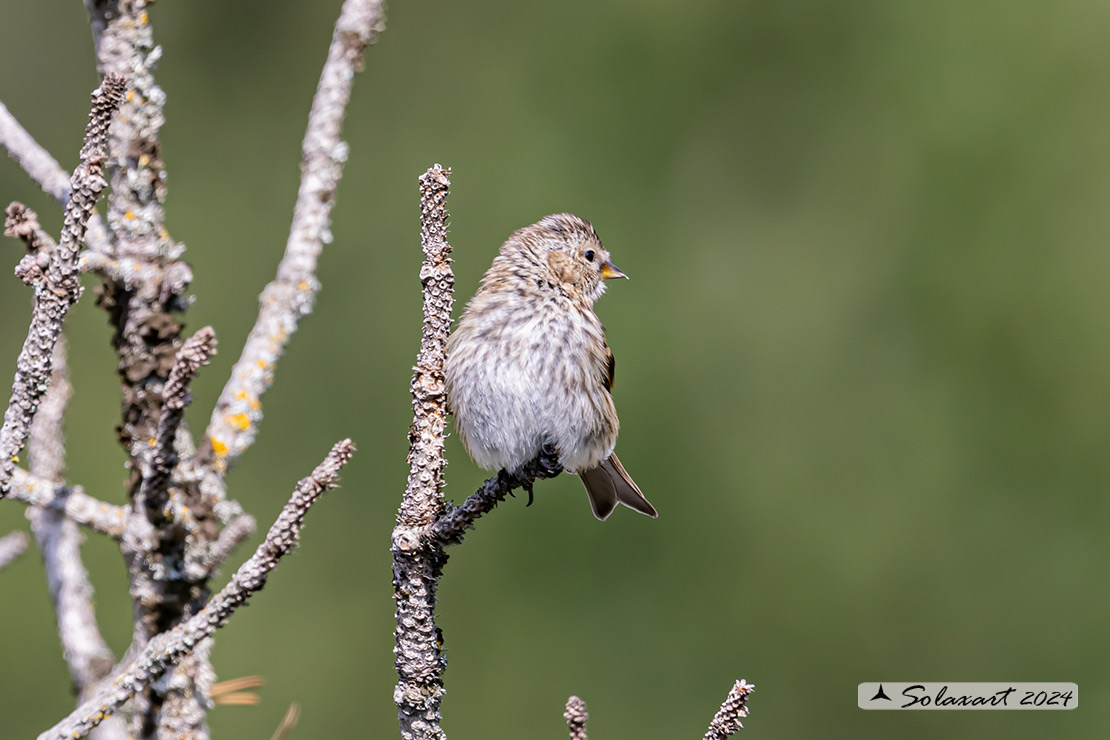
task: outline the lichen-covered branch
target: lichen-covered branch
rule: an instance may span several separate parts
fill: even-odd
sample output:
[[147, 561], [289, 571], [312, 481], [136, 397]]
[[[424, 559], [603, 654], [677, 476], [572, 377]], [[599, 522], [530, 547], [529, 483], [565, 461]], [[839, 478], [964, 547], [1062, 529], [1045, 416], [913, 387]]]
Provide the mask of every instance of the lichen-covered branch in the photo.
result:
[[724, 702], [712, 720], [703, 740], [722, 740], [734, 734], [743, 727], [741, 720], [749, 715], [747, 701], [755, 686], [742, 679], [735, 683]]
[[13, 500], [32, 506], [44, 507], [63, 514], [70, 521], [117, 540], [122, 538], [131, 507], [114, 505], [100, 500], [86, 494], [82, 487], [48, 480], [32, 475], [18, 466], [14, 471], [8, 496]]
[[420, 178], [423, 263], [420, 274], [423, 290], [423, 332], [412, 383], [414, 420], [410, 429], [409, 476], [392, 537], [394, 598], [396, 603], [395, 661], [399, 679], [394, 694], [403, 740], [444, 740], [439, 706], [444, 689], [442, 675], [446, 666], [435, 616], [437, 582], [447, 557], [438, 543], [419, 536], [419, 531], [432, 525], [445, 506], [441, 494], [443, 468], [446, 463], [443, 453], [447, 415], [443, 363], [450, 324], [454, 281], [450, 265], [450, 246], [446, 239], [448, 215], [445, 204], [450, 185], [449, 171], [436, 164]]
[[336, 23], [329, 51], [312, 105], [304, 140], [300, 185], [288, 241], [275, 278], [262, 292], [258, 318], [219, 398], [206, 433], [207, 454], [213, 467], [221, 473], [231, 466], [253, 441], [262, 416], [260, 398], [273, 382], [274, 366], [302, 317], [310, 313], [319, 284], [314, 273], [323, 245], [331, 241], [330, 216], [348, 147], [339, 136], [355, 73], [361, 69], [364, 51], [384, 28], [385, 14], [383, 0], [346, 0]]
[[[71, 192], [70, 176], [47, 151], [38, 144], [34, 139], [18, 122], [6, 107], [0, 102], [0, 146], [7, 150], [12, 159], [19, 165], [42, 190], [64, 206], [68, 203]], [[95, 250], [107, 250], [107, 237], [102, 219], [94, 212], [88, 222], [85, 240]]]
[[41, 398], [49, 384], [53, 349], [60, 335], [66, 315], [80, 294], [77, 254], [89, 218], [99, 193], [106, 184], [103, 174], [108, 126], [124, 92], [125, 80], [119, 76], [113, 75], [105, 78], [92, 96], [93, 103], [78, 166], [71, 180], [72, 193], [65, 210], [65, 220], [60, 241], [52, 256], [43, 282], [36, 286], [34, 306], [27, 338], [19, 355], [12, 393], [0, 432], [0, 498], [7, 494], [14, 473], [16, 457], [27, 437], [31, 423]]
[[291, 498], [252, 557], [239, 568], [226, 586], [209, 600], [197, 614], [173, 628], [152, 638], [143, 650], [121, 674], [102, 683], [95, 694], [59, 723], [39, 736], [39, 740], [73, 740], [82, 737], [141, 690], [160, 678], [221, 626], [252, 595], [263, 588], [270, 573], [296, 543], [307, 512], [324, 492], [335, 486], [340, 471], [354, 453], [354, 447], [350, 440], [344, 440], [334, 446], [329, 454], [310, 476], [299, 482]]
[[51, 255], [56, 247], [54, 240], [39, 224], [36, 213], [19, 202], [12, 202], [5, 211], [4, 235], [20, 239], [25, 245], [27, 252], [15, 269], [15, 275], [28, 285], [34, 285], [44, 280], [50, 261]]
[[175, 444], [178, 429], [184, 417], [184, 409], [191, 400], [189, 385], [201, 367], [207, 365], [216, 351], [216, 339], [214, 330], [210, 327], [203, 327], [183, 344], [163, 389], [163, 409], [151, 450], [149, 468], [145, 471], [137, 499], [142, 501], [152, 525], [159, 526], [169, 518], [167, 510], [170, 476], [178, 459]]
[[48, 194], [63, 203], [68, 199], [70, 188], [70, 176], [49, 153], [37, 143], [31, 135], [27, 132], [3, 103], [0, 103], [0, 144], [14, 161]]
[[[76, 524], [59, 511], [43, 507], [32, 507], [26, 512], [44, 562], [48, 586], [55, 612], [62, 652], [68, 666], [73, 685], [79, 693], [107, 674], [114, 664], [114, 657], [99, 629], [92, 600], [93, 589], [80, 555], [81, 537]], [[31, 471], [44, 480], [63, 480], [65, 454], [62, 418], [72, 390], [68, 378], [64, 339], [55, 346], [51, 385], [32, 424], [27, 446]]]
[[572, 696], [568, 699], [563, 716], [567, 722], [570, 740], [588, 740], [586, 726], [588, 719], [588, 714], [585, 702], [580, 698], [576, 696]]
[[211, 573], [221, 566], [223, 562], [227, 560], [233, 550], [253, 534], [256, 528], [256, 522], [253, 516], [246, 514], [241, 514], [229, 522], [220, 532], [216, 540], [210, 548], [206, 565], [207, 569]]
[[28, 543], [26, 535], [24, 532], [17, 531], [0, 538], [0, 569], [4, 568], [25, 552]]

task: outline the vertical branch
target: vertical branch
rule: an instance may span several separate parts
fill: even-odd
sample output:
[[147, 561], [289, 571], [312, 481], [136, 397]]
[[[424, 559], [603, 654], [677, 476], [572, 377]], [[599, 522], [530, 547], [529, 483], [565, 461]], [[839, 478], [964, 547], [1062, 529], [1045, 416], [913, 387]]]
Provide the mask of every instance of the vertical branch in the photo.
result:
[[453, 276], [450, 265], [445, 202], [450, 187], [449, 171], [436, 164], [420, 178], [423, 263], [420, 273], [423, 290], [423, 334], [411, 387], [415, 420], [410, 430], [409, 477], [392, 538], [394, 598], [396, 602], [395, 658], [399, 678], [394, 695], [403, 740], [442, 740], [440, 706], [446, 660], [442, 653], [440, 633], [435, 621], [436, 587], [447, 555], [437, 541], [421, 537], [418, 531], [432, 524], [445, 507], [441, 495], [445, 430], [447, 416], [443, 365], [453, 300]]
[[587, 740], [586, 724], [588, 719], [588, 714], [585, 702], [577, 696], [571, 696], [568, 700], [565, 708], [564, 717], [567, 723], [569, 732], [570, 740]]
[[[44, 562], [49, 591], [54, 606], [62, 652], [68, 666], [73, 685], [79, 694], [107, 674], [114, 664], [114, 657], [99, 629], [92, 600], [93, 589], [80, 555], [81, 538], [76, 523], [57, 510], [33, 506], [27, 513]], [[67, 370], [64, 339], [55, 346], [51, 385], [32, 424], [28, 441], [31, 473], [49, 481], [62, 481], [64, 472], [64, 441], [62, 424], [65, 408], [71, 393]]]
[[58, 341], [66, 315], [80, 295], [79, 274], [77, 264], [78, 249], [99, 193], [106, 184], [103, 174], [108, 126], [123, 94], [125, 83], [123, 78], [115, 75], [105, 78], [92, 97], [93, 103], [78, 166], [71, 180], [72, 194], [66, 208], [62, 237], [50, 261], [43, 283], [36, 287], [32, 318], [27, 337], [19, 357], [11, 396], [0, 432], [0, 499], [5, 495], [9, 487], [17, 455], [26, 440], [37, 407], [49, 384], [54, 346]]
[[346, 0], [336, 23], [329, 52], [315, 94], [302, 147], [301, 180], [286, 248], [275, 278], [262, 292], [258, 318], [219, 398], [207, 428], [205, 456], [211, 458], [212, 465], [222, 475], [253, 442], [262, 416], [260, 398], [273, 382], [274, 365], [303, 317], [311, 312], [319, 284], [315, 276], [317, 261], [324, 244], [331, 241], [330, 216], [348, 149], [339, 136], [356, 72], [361, 70], [364, 50], [384, 28], [385, 13], [383, 0]]
[[[197, 609], [207, 594], [207, 571], [202, 568], [200, 575], [193, 573], [189, 562], [194, 555], [190, 543], [209, 540], [198, 533], [199, 527], [180, 491], [170, 488], [172, 471], [179, 460], [175, 444], [190, 396], [188, 387], [202, 366], [207, 365], [217, 346], [212, 327], [201, 328], [183, 344], [163, 388], [163, 408], [143, 471], [139, 491], [135, 494], [132, 516], [124, 540], [124, 552], [129, 566], [137, 632], [148, 637], [167, 630]], [[159, 737], [203, 737], [208, 733], [204, 721], [206, 689], [214, 680], [206, 648], [191, 655], [166, 682], [153, 685], [135, 702], [144, 710], [136, 714], [145, 734], [152, 734], [156, 713]]]
[[741, 719], [748, 716], [747, 700], [755, 687], [742, 679], [735, 683], [722, 705], [712, 720], [703, 740], [722, 740], [736, 733], [742, 726]]

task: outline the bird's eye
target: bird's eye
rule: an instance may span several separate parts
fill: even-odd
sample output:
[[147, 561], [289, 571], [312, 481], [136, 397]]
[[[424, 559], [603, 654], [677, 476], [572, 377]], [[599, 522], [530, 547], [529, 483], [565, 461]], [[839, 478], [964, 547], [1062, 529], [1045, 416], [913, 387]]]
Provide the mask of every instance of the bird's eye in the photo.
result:
[[595, 253], [593, 250], [587, 250], [584, 255], [586, 260], [590, 262], [594, 261]]

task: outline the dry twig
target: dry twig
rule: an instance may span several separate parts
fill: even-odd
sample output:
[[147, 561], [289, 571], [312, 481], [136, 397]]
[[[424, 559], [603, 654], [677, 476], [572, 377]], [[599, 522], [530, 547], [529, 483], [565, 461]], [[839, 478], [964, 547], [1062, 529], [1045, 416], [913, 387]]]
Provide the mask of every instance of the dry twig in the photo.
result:
[[361, 69], [364, 50], [384, 28], [385, 14], [383, 0], [346, 0], [336, 23], [328, 56], [314, 97], [303, 144], [302, 175], [288, 242], [275, 279], [262, 291], [258, 318], [219, 398], [206, 431], [207, 451], [216, 470], [222, 475], [252, 443], [262, 416], [260, 398], [273, 382], [274, 366], [301, 319], [311, 311], [319, 284], [314, 273], [323, 245], [331, 241], [330, 214], [348, 150], [339, 136], [355, 73]]
[[737, 681], [711, 722], [703, 740], [722, 740], [736, 733], [742, 726], [741, 719], [748, 716], [747, 699], [756, 687], [742, 679]]
[[4, 568], [25, 552], [28, 542], [25, 532], [16, 531], [0, 538], [0, 569]]
[[121, 539], [131, 510], [130, 506], [120, 506], [107, 503], [86, 494], [82, 487], [43, 479], [17, 467], [14, 471], [9, 496], [13, 500], [32, 506], [43, 507], [63, 514], [69, 520], [117, 540]]
[[39, 740], [74, 740], [83, 736], [140, 691], [161, 677], [210, 636], [252, 595], [263, 588], [270, 573], [296, 543], [307, 512], [324, 492], [335, 486], [340, 471], [354, 453], [354, 447], [349, 439], [336, 444], [325, 459], [310, 476], [299, 482], [291, 498], [252, 557], [239, 568], [227, 585], [194, 616], [171, 629], [152, 638], [143, 650], [119, 676], [101, 683], [94, 695], [59, 723], [39, 736]]
[[[79, 694], [107, 674], [114, 664], [114, 657], [99, 629], [93, 604], [93, 589], [80, 555], [81, 538], [75, 522], [66, 518], [62, 511], [43, 507], [31, 507], [27, 513], [44, 562], [48, 586], [55, 611], [62, 652], [75, 688]], [[51, 384], [32, 425], [27, 445], [31, 470], [44, 479], [61, 481], [64, 474], [64, 440], [62, 424], [65, 408], [71, 393], [68, 377], [64, 338], [55, 345]]]
[[565, 710], [563, 715], [567, 723], [570, 737], [571, 740], [587, 740], [586, 724], [588, 719], [588, 714], [585, 702], [577, 696], [571, 696], [567, 702]]
[[124, 92], [125, 82], [122, 77], [114, 75], [105, 78], [92, 97], [93, 103], [81, 153], [81, 161], [71, 180], [72, 193], [65, 210], [65, 223], [60, 241], [51, 258], [43, 284], [37, 286], [32, 318], [27, 337], [18, 359], [12, 394], [0, 433], [0, 498], [7, 494], [13, 474], [16, 458], [26, 439], [37, 407], [49, 383], [54, 344], [58, 341], [67, 312], [80, 295], [77, 266], [77, 254], [89, 218], [99, 193], [106, 184], [103, 174], [108, 126]]

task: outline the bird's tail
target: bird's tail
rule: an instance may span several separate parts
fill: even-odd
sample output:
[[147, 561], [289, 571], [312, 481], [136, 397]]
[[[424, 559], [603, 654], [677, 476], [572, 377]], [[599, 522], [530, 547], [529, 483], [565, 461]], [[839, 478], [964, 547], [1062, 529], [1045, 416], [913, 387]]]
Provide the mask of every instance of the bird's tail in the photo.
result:
[[579, 474], [586, 488], [594, 515], [603, 522], [611, 514], [618, 504], [622, 504], [634, 510], [653, 518], [658, 516], [657, 511], [645, 497], [626, 471], [614, 453], [597, 467]]

